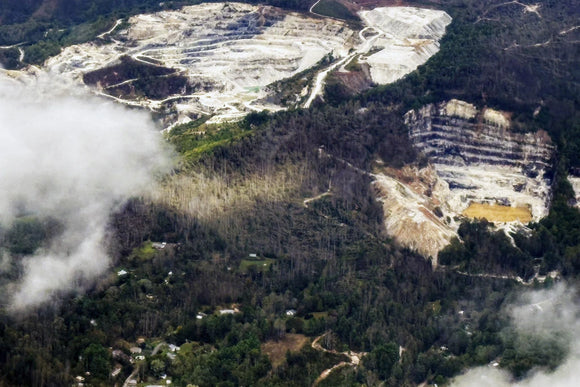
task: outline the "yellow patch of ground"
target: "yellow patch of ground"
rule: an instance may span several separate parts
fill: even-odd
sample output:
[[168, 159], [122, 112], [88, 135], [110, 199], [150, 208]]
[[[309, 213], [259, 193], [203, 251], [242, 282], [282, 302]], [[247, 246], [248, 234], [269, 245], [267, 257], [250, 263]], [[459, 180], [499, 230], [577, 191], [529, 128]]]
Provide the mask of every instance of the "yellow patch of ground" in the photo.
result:
[[526, 207], [514, 207], [495, 204], [479, 203], [471, 203], [467, 209], [463, 211], [463, 215], [472, 218], [484, 218], [489, 221], [494, 222], [509, 222], [518, 220], [523, 223], [529, 223], [532, 219], [532, 215], [530, 209]]
[[288, 351], [293, 352], [297, 352], [308, 342], [308, 338], [301, 334], [286, 334], [285, 337], [277, 341], [273, 340], [268, 341], [261, 346], [262, 352], [268, 355], [273, 368], [277, 368], [279, 366], [285, 361], [286, 353]]

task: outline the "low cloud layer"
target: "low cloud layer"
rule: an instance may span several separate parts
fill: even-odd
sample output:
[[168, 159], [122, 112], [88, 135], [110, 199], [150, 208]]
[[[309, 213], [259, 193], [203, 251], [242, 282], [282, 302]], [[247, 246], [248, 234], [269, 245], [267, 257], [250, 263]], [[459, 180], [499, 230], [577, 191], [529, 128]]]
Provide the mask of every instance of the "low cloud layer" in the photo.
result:
[[106, 270], [110, 262], [103, 244], [109, 215], [128, 198], [150, 188], [156, 175], [167, 170], [170, 164], [167, 151], [149, 116], [85, 94], [80, 91], [62, 87], [57, 80], [46, 77], [28, 85], [8, 80], [0, 80], [0, 226], [6, 228], [19, 216], [26, 214], [42, 218], [56, 219], [64, 227], [64, 231], [51, 241], [50, 245], [23, 260], [24, 276], [0, 296], [2, 304], [10, 304], [12, 309], [21, 310], [41, 304], [58, 292], [82, 289], [87, 280], [93, 279]]
[[510, 386], [527, 387], [543, 387], [547, 386], [558, 387], [573, 387], [578, 386], [580, 363], [580, 306], [576, 299], [576, 290], [563, 284], [559, 284], [552, 289], [525, 292], [515, 304], [510, 306], [505, 310], [511, 318], [512, 324], [515, 330], [511, 333], [520, 336], [533, 336], [544, 339], [566, 339], [569, 347], [569, 353], [565, 361], [553, 372], [548, 372], [544, 370], [532, 370], [528, 377], [516, 383], [509, 373], [505, 371], [488, 367], [480, 367], [470, 370], [465, 374], [454, 379], [450, 386], [457, 387], [506, 387]]

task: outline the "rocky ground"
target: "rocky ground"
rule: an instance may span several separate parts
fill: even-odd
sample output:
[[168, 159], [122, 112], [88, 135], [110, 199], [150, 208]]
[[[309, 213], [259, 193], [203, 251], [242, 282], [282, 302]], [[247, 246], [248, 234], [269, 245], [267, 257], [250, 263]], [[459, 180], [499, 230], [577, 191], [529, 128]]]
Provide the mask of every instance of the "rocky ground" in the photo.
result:
[[432, 264], [436, 265], [438, 252], [448, 244], [452, 237], [456, 236], [458, 225], [455, 221], [451, 211], [445, 202], [450, 195], [447, 184], [437, 176], [435, 169], [431, 165], [421, 169], [414, 167], [406, 167], [400, 170], [390, 168], [382, 169], [375, 175], [374, 185], [383, 207], [386, 231], [389, 236], [393, 237], [401, 244], [419, 252], [423, 256], [433, 258]]

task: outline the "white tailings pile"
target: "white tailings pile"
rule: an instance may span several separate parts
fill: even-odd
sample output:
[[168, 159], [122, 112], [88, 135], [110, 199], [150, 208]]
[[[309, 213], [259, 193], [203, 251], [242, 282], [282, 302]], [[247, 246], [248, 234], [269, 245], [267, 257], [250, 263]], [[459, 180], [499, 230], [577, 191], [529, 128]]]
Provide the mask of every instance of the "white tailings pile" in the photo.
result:
[[388, 235], [394, 238], [401, 244], [415, 250], [425, 257], [431, 257], [433, 265], [437, 265], [438, 252], [445, 247], [456, 234], [457, 225], [451, 216], [446, 216], [451, 213], [446, 201], [450, 194], [447, 184], [438, 178], [434, 169], [430, 166], [419, 170], [415, 167], [407, 167], [398, 171], [386, 170], [374, 175], [375, 179], [373, 183], [380, 201], [383, 205], [385, 228]]
[[386, 7], [375, 9], [371, 11], [360, 11], [359, 15], [366, 25], [373, 28], [379, 34], [373, 44], [374, 47], [381, 47], [385, 48], [369, 56], [365, 61], [371, 66], [371, 75], [374, 82], [380, 84], [385, 84], [393, 82], [413, 71], [419, 66], [425, 63], [428, 59], [439, 51], [439, 41], [445, 32], [445, 28], [451, 23], [451, 17], [446, 13], [442, 11], [409, 7]]

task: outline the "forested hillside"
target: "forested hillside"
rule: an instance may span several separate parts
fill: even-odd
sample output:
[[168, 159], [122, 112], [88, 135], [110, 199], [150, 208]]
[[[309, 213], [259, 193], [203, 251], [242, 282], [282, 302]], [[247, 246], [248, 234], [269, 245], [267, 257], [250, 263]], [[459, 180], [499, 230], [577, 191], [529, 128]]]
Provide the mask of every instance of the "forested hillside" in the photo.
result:
[[[25, 315], [10, 313], [7, 300], [0, 299], [0, 386], [121, 385], [128, 379], [140, 380], [141, 386], [169, 381], [178, 386], [246, 386], [367, 385], [412, 386], [423, 383], [444, 385], [468, 367], [495, 364], [520, 381], [533, 367], [554, 371], [573, 349], [568, 336], [516, 336], [505, 311], [524, 290], [552, 288], [558, 280], [576, 286], [580, 272], [580, 212], [570, 204], [574, 194], [565, 176], [580, 165], [580, 67], [577, 23], [580, 12], [575, 1], [540, 1], [537, 13], [523, 10], [521, 5], [489, 0], [410, 1], [445, 10], [454, 18], [441, 43], [441, 51], [416, 71], [392, 85], [375, 87], [358, 96], [336, 82], [326, 88], [325, 103], [318, 101], [312, 108], [273, 113], [253, 113], [237, 123], [207, 124], [207, 117], [173, 128], [165, 137], [179, 155], [177, 165], [151, 193], [125, 203], [109, 220], [108, 252], [115, 260], [107, 274], [91, 284], [86, 293], [65, 294]], [[428, 163], [412, 146], [402, 116], [410, 109], [453, 98], [512, 112], [518, 130], [547, 129], [558, 148], [554, 168], [554, 196], [549, 216], [524, 231], [507, 235], [486, 221], [464, 221], [456, 238], [441, 254], [437, 270], [428, 260], [385, 236], [383, 210], [370, 183], [375, 169]], [[4, 2], [0, 7], [0, 44], [9, 45], [26, 41], [26, 53], [37, 62], [82, 35], [89, 39], [128, 14], [159, 9], [159, 1], [38, 1]], [[24, 272], [23, 257], [46, 246], [63, 232], [58, 221], [25, 215], [0, 230], [0, 257], [11, 257], [0, 262], [0, 291], [6, 291]], [[272, 1], [267, 3], [304, 11], [311, 1]], [[321, 373], [341, 362], [346, 362], [323, 379]], [[194, 2], [165, 2], [165, 8]], [[360, 363], [353, 362], [351, 350], [361, 356]], [[11, 48], [2, 55], [9, 62]]]

